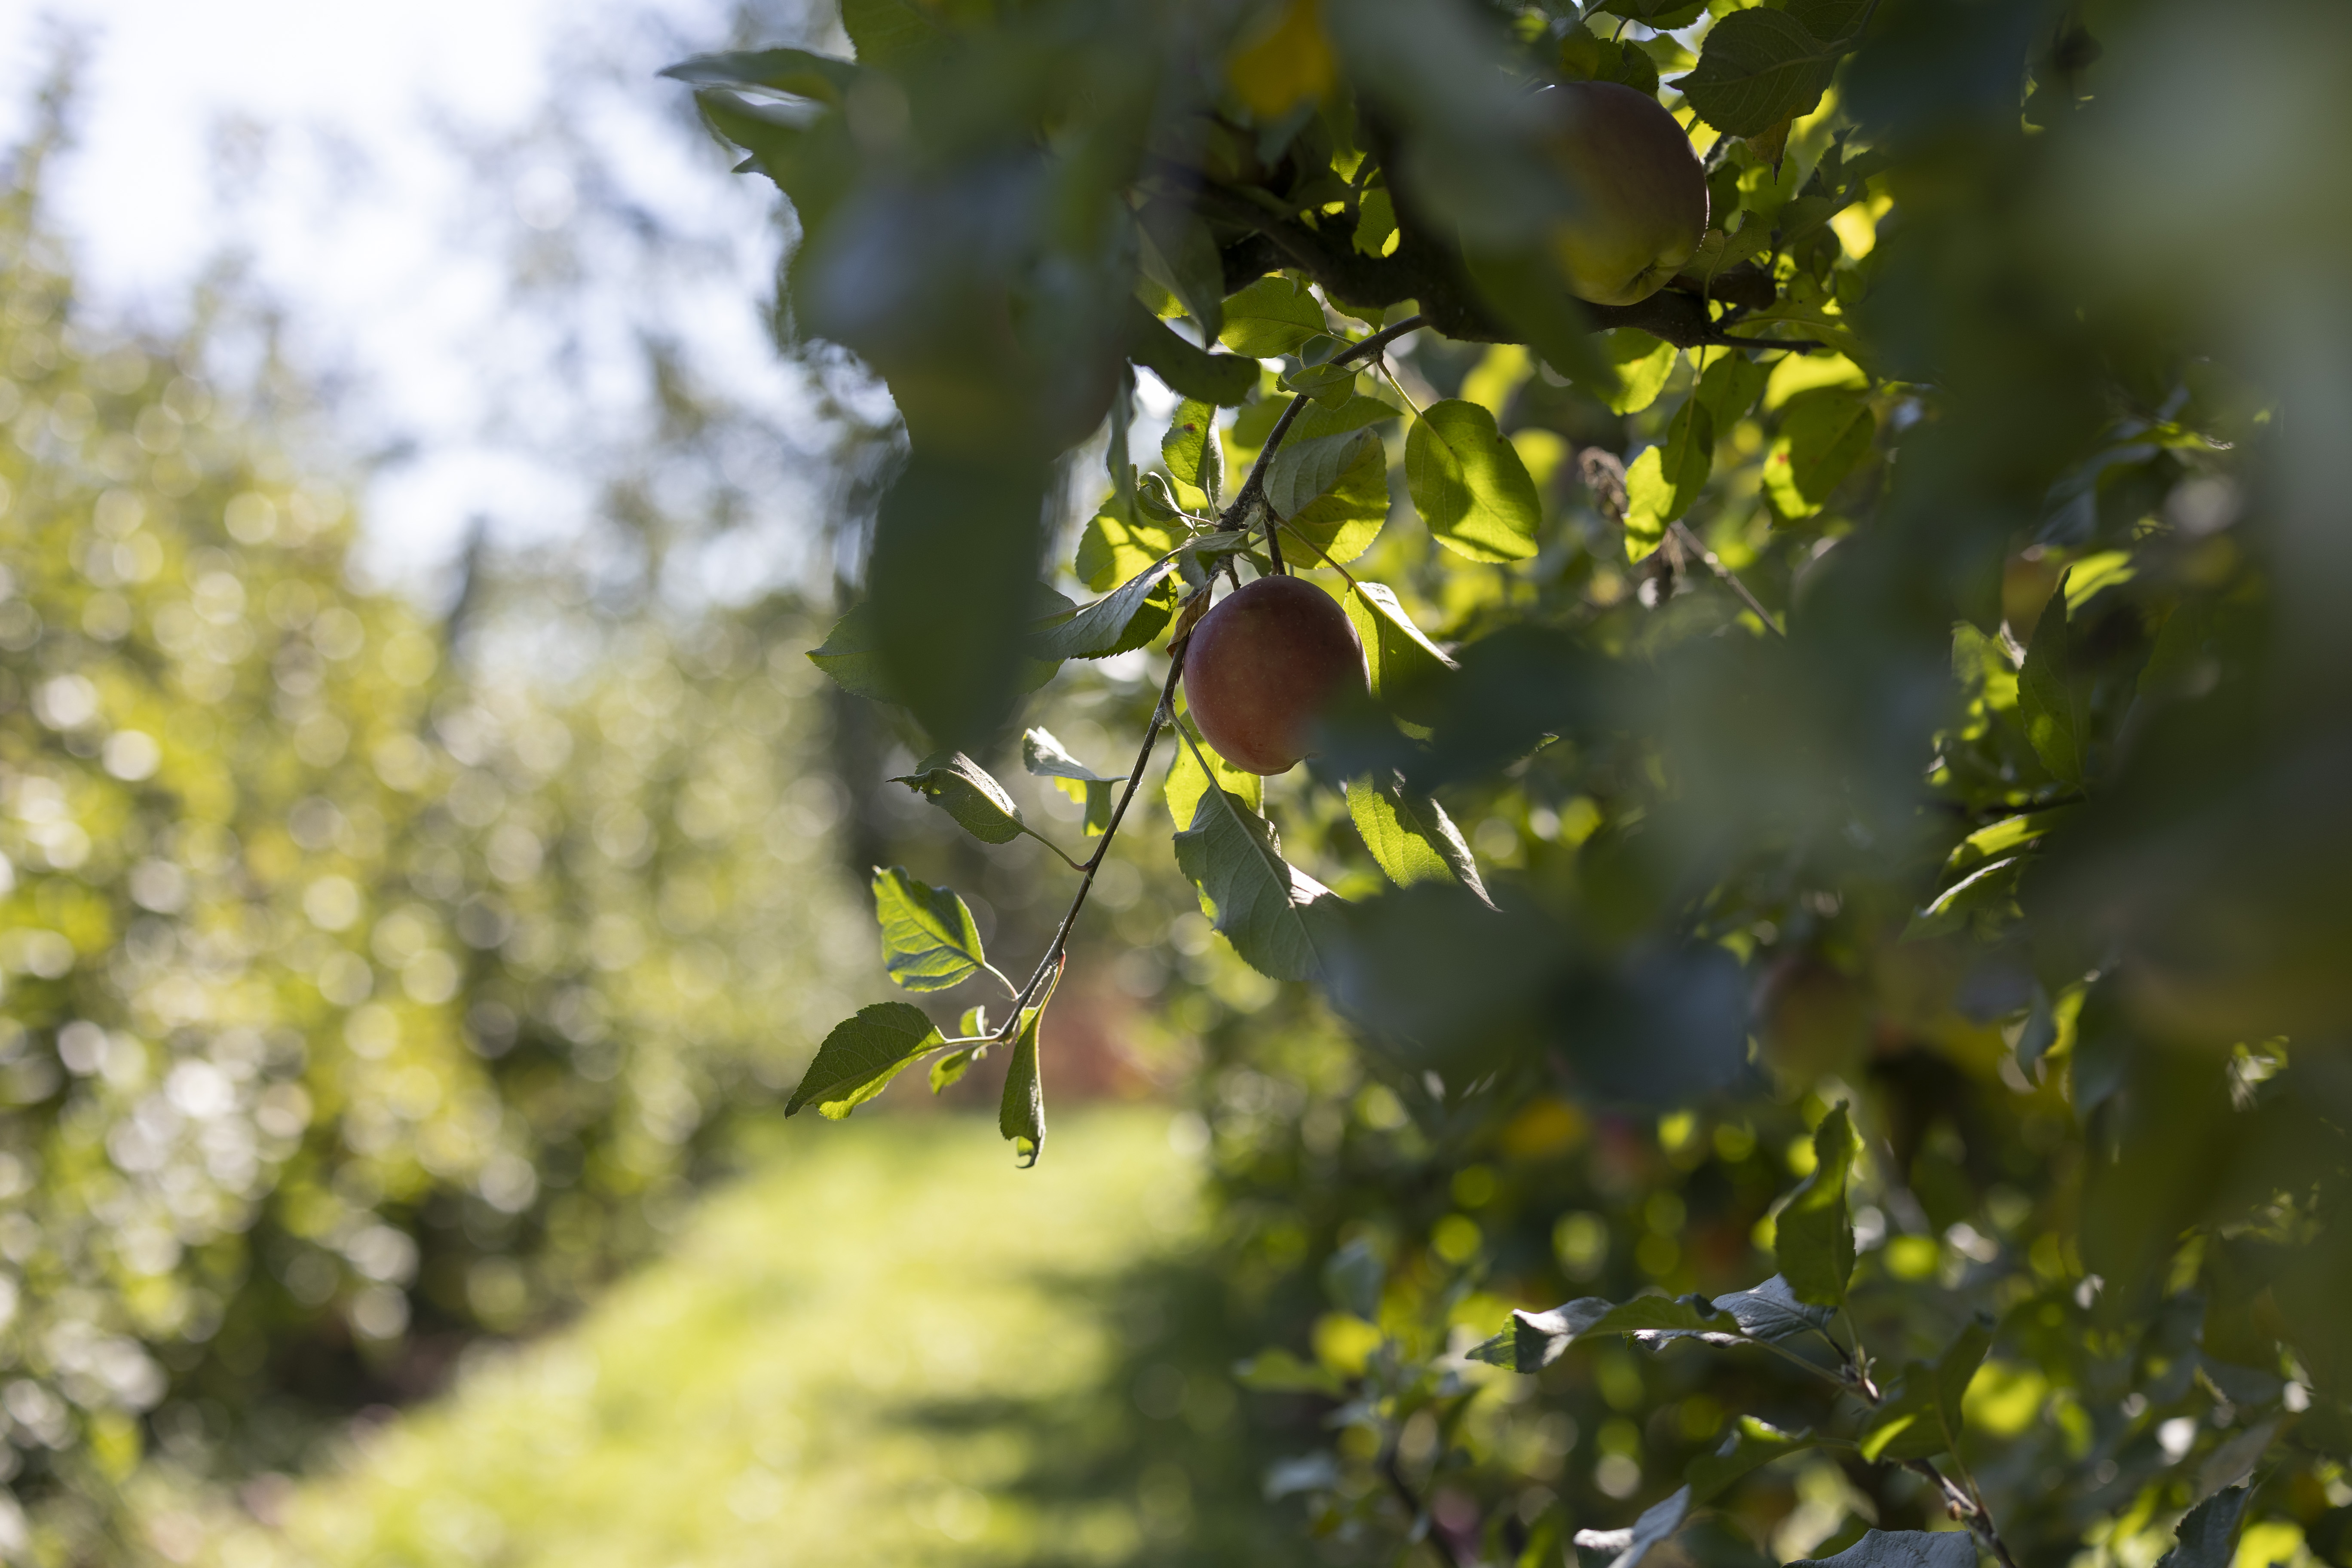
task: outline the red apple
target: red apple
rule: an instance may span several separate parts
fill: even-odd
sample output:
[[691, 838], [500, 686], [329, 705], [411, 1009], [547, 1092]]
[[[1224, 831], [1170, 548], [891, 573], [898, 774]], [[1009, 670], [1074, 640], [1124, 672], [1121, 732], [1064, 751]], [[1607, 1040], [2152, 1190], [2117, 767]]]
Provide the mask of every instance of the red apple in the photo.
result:
[[1287, 771], [1307, 752], [1315, 721], [1335, 697], [1366, 689], [1367, 670], [1360, 643], [1342, 607], [1318, 586], [1297, 577], [1277, 575], [1255, 579], [1213, 605], [1194, 628], [1185, 653], [1183, 681], [1190, 711], [1204, 739], [1234, 766], [1267, 776]]

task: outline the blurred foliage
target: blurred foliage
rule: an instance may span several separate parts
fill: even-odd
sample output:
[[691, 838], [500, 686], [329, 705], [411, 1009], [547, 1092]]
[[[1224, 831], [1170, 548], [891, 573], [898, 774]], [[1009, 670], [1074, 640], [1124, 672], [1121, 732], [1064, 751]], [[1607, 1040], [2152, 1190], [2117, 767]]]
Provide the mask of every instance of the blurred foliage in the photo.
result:
[[828, 851], [839, 792], [792, 761], [822, 742], [813, 670], [765, 651], [801, 624], [784, 602], [686, 623], [644, 614], [615, 626], [568, 579], [472, 585], [459, 649], [404, 601], [351, 583], [349, 500], [284, 443], [299, 392], [275, 362], [238, 386], [205, 380], [206, 343], [111, 336], [77, 318], [68, 270], [38, 221], [43, 143], [19, 150], [0, 237], [0, 1394], [9, 1490], [0, 1544], [46, 1562], [110, 1556], [120, 1487], [149, 1451], [187, 1472], [231, 1475], [300, 1463], [322, 1417], [436, 1387], [467, 1337], [540, 1324], [669, 1229], [730, 1112], [769, 1101], [839, 1001], [823, 978], [859, 940], [835, 917], [851, 895]]
[[[1191, 623], [1160, 594], [1168, 554], [1192, 604], [1285, 553], [1372, 633], [1376, 702], [1334, 718], [1321, 757], [1267, 785], [1227, 775], [1223, 837], [1187, 836], [1202, 914], [1116, 914], [1117, 973], [1201, 1044], [1236, 1280], [1300, 1322], [1244, 1374], [1307, 1452], [1272, 1472], [1332, 1560], [1633, 1563], [1654, 1546], [1701, 1561], [1927, 1558], [1960, 1523], [2002, 1561], [2151, 1564], [2200, 1500], [2179, 1562], [2352, 1561], [2347, 1199], [2352, 689], [2340, 417], [2352, 411], [2352, 321], [2330, 284], [2352, 230], [2342, 7], [1960, 0], [1571, 6], [1416, 0], [925, 5], [851, 0], [842, 16], [855, 59], [789, 47], [686, 61], [712, 125], [787, 194], [799, 237], [781, 300], [800, 332], [854, 349], [891, 384], [912, 453], [877, 513], [863, 600], [818, 651], [827, 673], [881, 710], [957, 822], [995, 845], [1013, 838], [1001, 784], [1025, 721], [1114, 781], [1125, 734], [1160, 733], [1159, 647]], [[1691, 270], [1638, 307], [1580, 308], [1546, 268], [1546, 238], [1575, 209], [1545, 149], [1543, 84], [1590, 76], [1660, 92], [1706, 161], [1713, 224]], [[1389, 889], [1402, 802], [1457, 823], [1496, 910], [1448, 874]], [[1185, 829], [1216, 760], [1185, 752], [1165, 793]], [[1074, 744], [1058, 716], [1065, 688], [1126, 718]], [[890, 1068], [981, 1032], [938, 1020]], [[1652, 1335], [1602, 1311], [1641, 1290]], [[1413, 325], [1383, 360], [1366, 331]]]

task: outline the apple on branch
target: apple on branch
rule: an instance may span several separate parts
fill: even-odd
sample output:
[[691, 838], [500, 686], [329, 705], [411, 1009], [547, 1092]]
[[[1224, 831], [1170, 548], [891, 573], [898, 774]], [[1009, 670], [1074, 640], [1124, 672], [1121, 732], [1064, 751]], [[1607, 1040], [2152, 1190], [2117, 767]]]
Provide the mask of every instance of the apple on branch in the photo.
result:
[[1592, 303], [1617, 306], [1636, 304], [1660, 289], [1692, 258], [1706, 233], [1709, 209], [1706, 173], [1679, 121], [1653, 98], [1617, 82], [1582, 81], [1556, 85], [1538, 95], [1551, 118], [1543, 146], [1573, 190], [1579, 207], [1552, 235], [1552, 251], [1571, 293]]

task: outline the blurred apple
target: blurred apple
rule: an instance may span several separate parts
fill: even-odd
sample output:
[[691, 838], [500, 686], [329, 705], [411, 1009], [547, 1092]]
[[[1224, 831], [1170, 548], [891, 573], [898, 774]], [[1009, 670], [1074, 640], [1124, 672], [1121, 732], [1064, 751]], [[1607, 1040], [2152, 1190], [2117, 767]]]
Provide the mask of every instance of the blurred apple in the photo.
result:
[[1551, 124], [1545, 137], [1546, 151], [1567, 177], [1579, 201], [1579, 211], [1555, 230], [1551, 247], [1572, 294], [1592, 303], [1630, 306], [1658, 291], [1695, 253], [1706, 231], [1709, 206], [1705, 173], [1680, 123], [1653, 98], [1615, 82], [1580, 81], [1553, 86], [1539, 96], [1549, 107]]

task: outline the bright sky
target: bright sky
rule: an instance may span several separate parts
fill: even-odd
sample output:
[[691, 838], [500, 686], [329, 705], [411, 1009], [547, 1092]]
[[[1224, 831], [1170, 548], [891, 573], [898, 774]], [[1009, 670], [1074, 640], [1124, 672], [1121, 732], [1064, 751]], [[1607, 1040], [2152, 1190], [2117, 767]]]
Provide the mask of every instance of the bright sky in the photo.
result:
[[[526, 152], [512, 164], [507, 190], [487, 189], [446, 134], [521, 143], [544, 128], [551, 51], [571, 28], [594, 25], [615, 72], [587, 127], [629, 197], [719, 251], [724, 287], [677, 289], [663, 321], [730, 389], [793, 423], [805, 404], [800, 379], [774, 363], [755, 314], [777, 254], [770, 190], [738, 177], [655, 119], [676, 86], [654, 79], [684, 39], [720, 38], [726, 23], [722, 0], [0, 0], [0, 142], [14, 141], [59, 35], [69, 30], [87, 45], [75, 150], [50, 184], [50, 216], [73, 247], [85, 295], [100, 317], [167, 326], [184, 316], [190, 284], [224, 252], [242, 252], [267, 294], [286, 306], [298, 364], [337, 382], [336, 426], [358, 450], [412, 441], [415, 456], [383, 469], [366, 500], [373, 556], [388, 574], [421, 583], [458, 548], [472, 516], [488, 513], [509, 537], [560, 537], [578, 528], [593, 499], [578, 465], [549, 460], [549, 444], [593, 437], [600, 415], [618, 419], [636, 394], [632, 332], [587, 333], [567, 363], [545, 324], [518, 321], [505, 293], [515, 236], [565, 230], [578, 195], [560, 158]], [[658, 292], [633, 274], [600, 279], [635, 308]], [[584, 241], [581, 259], [593, 277], [604, 261]], [[626, 325], [626, 310], [581, 313]], [[223, 142], [219, 128], [234, 122], [252, 129]]]

